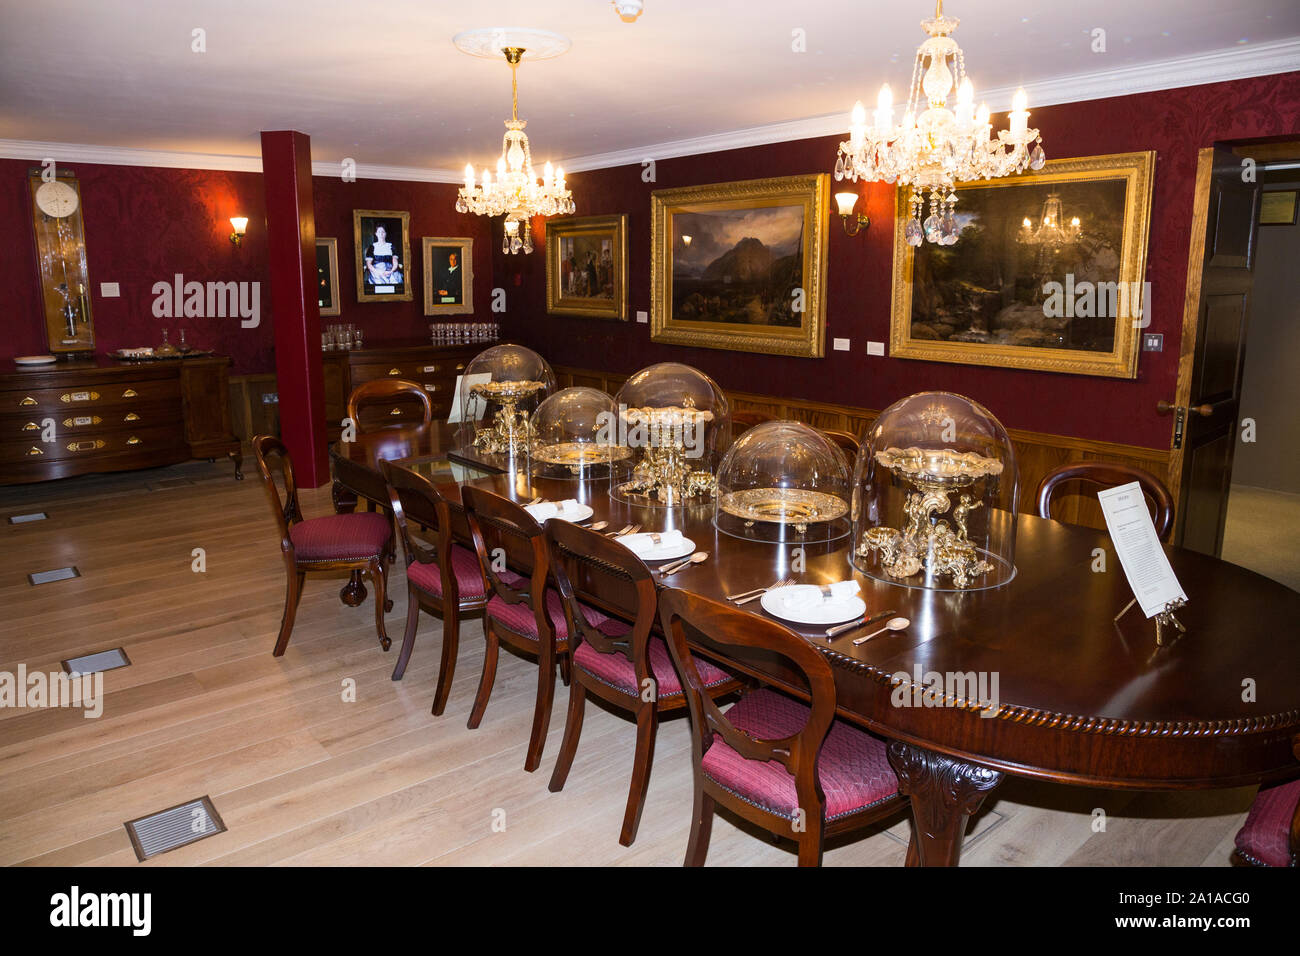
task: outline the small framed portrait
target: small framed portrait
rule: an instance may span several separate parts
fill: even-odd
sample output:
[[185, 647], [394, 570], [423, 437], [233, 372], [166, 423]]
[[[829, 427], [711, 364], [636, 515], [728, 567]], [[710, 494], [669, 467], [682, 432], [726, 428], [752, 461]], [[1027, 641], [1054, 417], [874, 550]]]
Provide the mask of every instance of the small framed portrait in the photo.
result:
[[607, 319], [626, 320], [627, 249], [626, 244], [627, 216], [621, 215], [574, 217], [548, 221], [546, 230], [547, 311], [551, 314], [565, 314]]
[[319, 315], [324, 316], [337, 316], [341, 314], [338, 267], [337, 238], [322, 238], [318, 237], [316, 241], [316, 258], [318, 277], [318, 295]]
[[353, 210], [358, 302], [413, 301], [413, 295], [409, 274], [410, 262], [409, 213], [400, 211], [370, 210]]
[[473, 314], [473, 238], [448, 238], [422, 237], [422, 257], [424, 284], [424, 315]]

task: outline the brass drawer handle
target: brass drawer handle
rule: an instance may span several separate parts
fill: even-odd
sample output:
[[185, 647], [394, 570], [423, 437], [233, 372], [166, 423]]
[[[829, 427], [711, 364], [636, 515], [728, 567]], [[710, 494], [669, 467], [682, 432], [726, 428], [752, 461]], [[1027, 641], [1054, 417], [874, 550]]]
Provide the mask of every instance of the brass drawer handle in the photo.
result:
[[22, 431], [39, 431], [41, 426], [34, 422], [28, 422], [23, 426]]
[[389, 412], [390, 416], [400, 416], [401, 414], [400, 408], [395, 407]]
[[424, 388], [428, 392], [435, 392], [438, 390], [438, 386], [435, 384], [425, 384]]
[[98, 401], [100, 397], [99, 393], [92, 391], [80, 391], [78, 392], [65, 393], [60, 396], [60, 400], [64, 403], [76, 403], [94, 401]]
[[129, 398], [138, 397], [138, 393], [132, 388], [128, 388], [123, 391], [122, 398]]
[[44, 454], [44, 451], [38, 447], [34, 446], [26, 453], [28, 457], [29, 456], [39, 456]]
[[127, 440], [125, 444], [129, 446], [140, 445], [142, 442], [138, 437], [132, 436]]
[[458, 363], [456, 366], [456, 371], [462, 371], [466, 368], [464, 363]]
[[140, 417], [137, 413], [131, 412], [124, 416], [124, 421], [139, 421]]
[[67, 450], [75, 452], [98, 450], [106, 446], [104, 440], [87, 440], [85, 441], [75, 441], [68, 444]]
[[37, 400], [29, 396], [22, 399], [19, 403], [19, 407], [26, 407], [35, 406], [38, 404]]
[[65, 427], [72, 427], [92, 425], [97, 425], [102, 423], [102, 419], [98, 416], [78, 416], [65, 419], [63, 423]]
[[396, 368], [391, 368], [387, 374], [390, 376], [396, 377], [401, 375], [400, 369]]

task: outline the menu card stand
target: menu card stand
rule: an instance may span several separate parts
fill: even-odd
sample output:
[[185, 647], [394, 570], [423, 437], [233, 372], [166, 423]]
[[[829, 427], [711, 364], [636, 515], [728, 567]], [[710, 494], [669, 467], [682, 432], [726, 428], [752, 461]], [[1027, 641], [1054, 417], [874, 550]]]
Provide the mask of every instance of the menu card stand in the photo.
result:
[[1112, 542], [1134, 595], [1133, 599], [1113, 618], [1116, 624], [1136, 604], [1140, 605], [1146, 617], [1155, 619], [1157, 646], [1165, 645], [1165, 628], [1173, 626], [1181, 636], [1187, 630], [1174, 615], [1174, 611], [1185, 606], [1188, 599], [1175, 575], [1157, 534], [1140, 486], [1136, 481], [1099, 492], [1098, 497]]

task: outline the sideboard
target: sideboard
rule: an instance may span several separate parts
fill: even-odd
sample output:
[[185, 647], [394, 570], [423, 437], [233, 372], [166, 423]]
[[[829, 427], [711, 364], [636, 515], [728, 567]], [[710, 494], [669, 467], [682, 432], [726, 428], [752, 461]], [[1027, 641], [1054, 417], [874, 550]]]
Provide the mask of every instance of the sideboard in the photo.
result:
[[[452, 408], [457, 379], [474, 356], [491, 346], [492, 342], [456, 346], [400, 345], [326, 352], [323, 357], [323, 380], [328, 439], [333, 441], [338, 439], [346, 413], [346, 402], [353, 389], [368, 381], [386, 378], [403, 379], [419, 383], [431, 400], [434, 419], [446, 419]], [[404, 421], [419, 413], [411, 403], [393, 403], [392, 407], [370, 407], [362, 410], [358, 424], [362, 429], [381, 424]]]
[[232, 431], [228, 400], [230, 358], [210, 356], [146, 363], [126, 363], [104, 356], [37, 366], [18, 366], [11, 360], [0, 361], [0, 485], [22, 484], [91, 473], [123, 471], [172, 464], [195, 458], [231, 457], [237, 478], [242, 478], [240, 444]]

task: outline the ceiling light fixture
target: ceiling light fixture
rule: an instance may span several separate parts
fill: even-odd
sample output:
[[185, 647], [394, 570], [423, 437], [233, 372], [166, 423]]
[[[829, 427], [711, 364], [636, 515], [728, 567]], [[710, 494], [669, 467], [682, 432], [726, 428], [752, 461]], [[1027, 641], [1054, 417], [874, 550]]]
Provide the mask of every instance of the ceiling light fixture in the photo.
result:
[[[512, 118], [506, 122], [501, 155], [497, 162], [496, 178], [485, 168], [477, 184], [472, 164], [466, 165], [464, 186], [459, 190], [455, 206], [457, 211], [492, 217], [506, 215], [502, 249], [509, 254], [533, 252], [530, 219], [536, 216], [551, 216], [572, 213], [575, 209], [571, 191], [567, 188], [563, 170], [546, 163], [540, 182], [533, 168], [529, 140], [524, 131], [527, 122], [518, 119], [517, 68], [526, 51], [523, 46], [499, 47], [510, 67], [512, 75]], [[494, 40], [500, 40], [500, 30]]]
[[[929, 38], [918, 47], [907, 108], [900, 125], [894, 124], [892, 95], [888, 84], [882, 86], [871, 126], [867, 124], [865, 107], [858, 101], [851, 115], [850, 139], [840, 144], [835, 169], [836, 179], [880, 181], [910, 186], [910, 214], [903, 233], [909, 245], [919, 246], [924, 240], [947, 246], [956, 242], [960, 231], [955, 217], [956, 183], [1001, 177], [1043, 167], [1045, 158], [1038, 129], [1029, 129], [1027, 101], [1023, 88], [1015, 94], [1008, 129], [992, 134], [987, 105], [975, 109], [973, 84], [965, 72], [963, 53], [951, 36], [961, 21], [943, 15], [942, 0], [936, 0], [935, 16], [920, 23]], [[929, 192], [929, 216], [922, 222], [923, 194]], [[948, 97], [956, 92], [955, 110], [947, 107]], [[918, 114], [919, 94], [925, 94], [925, 108]]]

